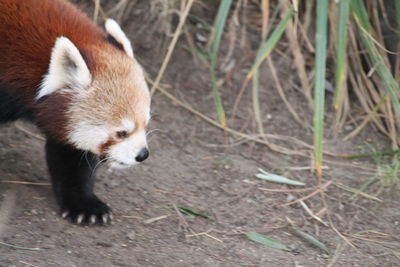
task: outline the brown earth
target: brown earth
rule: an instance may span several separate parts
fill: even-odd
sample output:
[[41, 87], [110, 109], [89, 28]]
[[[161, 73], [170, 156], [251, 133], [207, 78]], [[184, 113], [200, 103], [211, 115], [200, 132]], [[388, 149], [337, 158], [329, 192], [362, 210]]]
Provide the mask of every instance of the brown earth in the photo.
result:
[[[117, 218], [111, 226], [83, 227], [72, 225], [58, 216], [54, 198], [50, 187], [4, 183], [0, 183], [0, 242], [31, 248], [41, 248], [36, 251], [16, 249], [0, 244], [0, 266], [256, 266], [326, 266], [335, 260], [335, 266], [400, 266], [400, 203], [398, 195], [386, 189], [378, 196], [382, 202], [359, 196], [349, 201], [352, 194], [331, 184], [325, 192], [325, 206], [319, 194], [303, 201], [315, 214], [326, 206], [330, 212], [331, 224], [326, 213], [320, 215], [325, 225], [314, 220], [299, 203], [288, 206], [281, 205], [316, 191], [288, 192], [289, 187], [260, 181], [254, 176], [259, 168], [305, 182], [308, 188], [316, 185], [315, 175], [309, 170], [298, 170], [294, 167], [311, 167], [311, 158], [275, 152], [262, 145], [239, 139], [218, 129], [177, 105], [159, 92], [153, 98], [153, 118], [151, 128], [156, 130], [150, 134], [151, 156], [145, 163], [131, 170], [110, 172], [105, 165], [99, 169], [96, 193], [111, 206]], [[306, 125], [310, 125], [311, 116], [302, 93], [294, 88], [300, 84], [289, 59], [276, 52], [272, 56], [289, 100], [305, 123], [302, 127], [294, 121], [279, 96], [268, 68], [263, 68], [261, 80], [262, 90], [260, 95], [267, 133], [293, 137], [312, 144], [312, 133]], [[44, 159], [43, 141], [30, 133], [38, 131], [29, 124], [19, 122], [0, 127], [0, 181], [11, 180], [48, 183], [48, 175]], [[176, 50], [163, 80], [163, 86], [175, 96], [211, 117], [215, 117], [209, 79], [209, 69], [202, 63], [195, 64], [183, 40]], [[378, 174], [379, 165], [372, 161], [341, 160], [333, 157], [325, 165], [324, 182], [332, 181], [357, 188]], [[152, 77], [156, 75], [162, 59], [160, 51], [161, 35], [157, 32], [149, 32], [140, 27], [140, 19], [132, 15], [132, 21], [123, 25], [133, 41], [136, 54]], [[369, 144], [380, 151], [388, 147], [383, 138], [372, 129], [364, 130], [357, 139], [342, 142], [343, 132], [336, 138], [331, 131], [332, 112], [328, 111], [327, 116], [325, 150], [337, 153], [369, 152]], [[237, 119], [228, 125], [247, 133], [256, 133], [256, 126], [252, 112], [250, 92], [246, 92], [239, 107]], [[223, 85], [222, 94], [229, 114], [249, 64], [238, 67], [230, 83]], [[248, 240], [244, 232], [255, 231], [275, 239], [290, 248], [290, 252], [270, 248]], [[313, 235], [329, 247], [330, 255], [311, 245], [293, 233], [289, 220], [301, 230]], [[182, 215], [174, 207], [181, 205], [214, 216], [214, 220]], [[285, 137], [283, 140], [268, 139], [273, 143], [298, 151], [310, 151]], [[144, 16], [148, 10], [147, 1], [143, 1], [131, 12]], [[336, 230], [345, 236], [354, 248], [340, 238]], [[264, 191], [259, 188], [281, 189], [285, 192]], [[238, 59], [245, 54], [243, 49], [233, 55]], [[376, 185], [367, 193], [374, 194], [378, 190]], [[249, 39], [246, 49], [250, 49], [251, 43]], [[281, 51], [288, 49], [282, 44]], [[331, 96], [327, 95], [328, 106]]]

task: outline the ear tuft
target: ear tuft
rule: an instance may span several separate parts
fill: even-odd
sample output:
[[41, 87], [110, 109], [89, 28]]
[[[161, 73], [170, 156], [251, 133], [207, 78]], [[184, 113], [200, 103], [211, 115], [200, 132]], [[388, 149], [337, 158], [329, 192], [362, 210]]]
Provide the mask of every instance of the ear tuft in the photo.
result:
[[66, 37], [58, 37], [52, 50], [51, 55], [48, 72], [44, 77], [39, 89], [36, 99], [40, 99], [42, 97], [50, 94], [69, 85], [78, 88], [84, 88], [91, 84], [91, 74], [82, 56], [76, 46]]
[[124, 51], [129, 57], [133, 58], [133, 50], [131, 44], [129, 40], [116, 21], [112, 19], [107, 19], [105, 23], [105, 28], [107, 33], [111, 36], [122, 46]]

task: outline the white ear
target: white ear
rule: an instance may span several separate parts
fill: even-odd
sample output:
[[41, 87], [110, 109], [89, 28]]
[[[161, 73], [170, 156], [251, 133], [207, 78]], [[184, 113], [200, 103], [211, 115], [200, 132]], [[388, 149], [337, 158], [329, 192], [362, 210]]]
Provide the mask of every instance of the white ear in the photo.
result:
[[39, 89], [36, 99], [39, 99], [54, 92], [59, 89], [63, 88], [67, 85], [82, 88], [89, 86], [91, 82], [91, 74], [82, 56], [76, 46], [66, 37], [57, 38], [51, 54], [48, 72], [44, 77]]
[[107, 19], [105, 23], [105, 28], [107, 33], [113, 37], [119, 44], [121, 44], [125, 52], [129, 57], [133, 58], [133, 50], [131, 44], [129, 40], [116, 21], [112, 19]]

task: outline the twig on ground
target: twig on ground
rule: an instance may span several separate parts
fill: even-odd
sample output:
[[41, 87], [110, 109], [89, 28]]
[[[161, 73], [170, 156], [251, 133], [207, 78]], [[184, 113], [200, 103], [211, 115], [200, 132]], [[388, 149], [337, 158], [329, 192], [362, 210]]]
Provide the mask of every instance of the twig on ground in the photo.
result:
[[[311, 211], [311, 209], [303, 202], [305, 201], [300, 201], [301, 206], [303, 207], [310, 216], [319, 222], [326, 226], [328, 226], [328, 224], [315, 214]], [[324, 208], [323, 208], [323, 209], [327, 210]]]
[[185, 236], [189, 238], [192, 237], [203, 236], [203, 235], [215, 240], [222, 243], [224, 242], [222, 240], [215, 237], [209, 234], [209, 233], [213, 231], [213, 229], [211, 229], [205, 232], [197, 233], [196, 233], [188, 235]]
[[22, 181], [6, 180], [0, 180], [0, 183], [11, 184], [16, 184], [27, 185], [44, 186], [49, 186], [52, 184], [48, 183], [42, 183], [32, 182]]
[[32, 132], [25, 128], [17, 122], [16, 124], [15, 122], [15, 127], [25, 133], [40, 140], [45, 141], [46, 139], [42, 136]]
[[168, 214], [167, 215], [163, 215], [156, 217], [148, 219], [143, 221], [144, 224], [150, 224], [160, 220], [162, 220], [169, 217], [170, 216], [172, 215]]
[[127, 215], [121, 215], [119, 216], [115, 216], [118, 218], [123, 218], [134, 219], [143, 220], [143, 218], [139, 216]]
[[186, 230], [190, 229], [188, 224], [182, 213], [180, 212], [177, 206], [177, 205], [174, 204], [173, 207], [177, 214], [179, 218], [179, 225], [178, 225], [181, 230], [182, 227]]
[[18, 261], [21, 263], [31, 267], [39, 267], [39, 266], [31, 264], [32, 263], [28, 263], [23, 261]]
[[318, 189], [311, 193], [305, 196], [295, 200], [288, 203], [287, 203], [280, 205], [284, 207], [289, 206], [295, 204], [301, 201], [305, 200], [314, 196], [319, 193], [323, 192], [327, 187], [333, 183], [333, 181], [331, 180], [327, 182], [326, 183], [319, 186], [318, 185]]

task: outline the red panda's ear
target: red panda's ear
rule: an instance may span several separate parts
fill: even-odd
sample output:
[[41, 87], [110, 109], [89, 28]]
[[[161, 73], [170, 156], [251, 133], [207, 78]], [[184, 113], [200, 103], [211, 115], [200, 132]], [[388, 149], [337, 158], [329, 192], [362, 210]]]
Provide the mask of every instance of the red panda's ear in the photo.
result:
[[51, 53], [51, 55], [48, 72], [45, 76], [39, 88], [36, 99], [39, 99], [54, 92], [59, 89], [65, 88], [65, 86], [71, 86], [75, 88], [85, 88], [91, 84], [91, 74], [82, 56], [76, 46], [66, 37], [58, 37], [56, 41]]
[[107, 19], [105, 23], [105, 27], [107, 34], [108, 34], [120, 45], [121, 45], [126, 54], [130, 57], [133, 58], [133, 50], [131, 44], [129, 40], [116, 21], [112, 19]]

